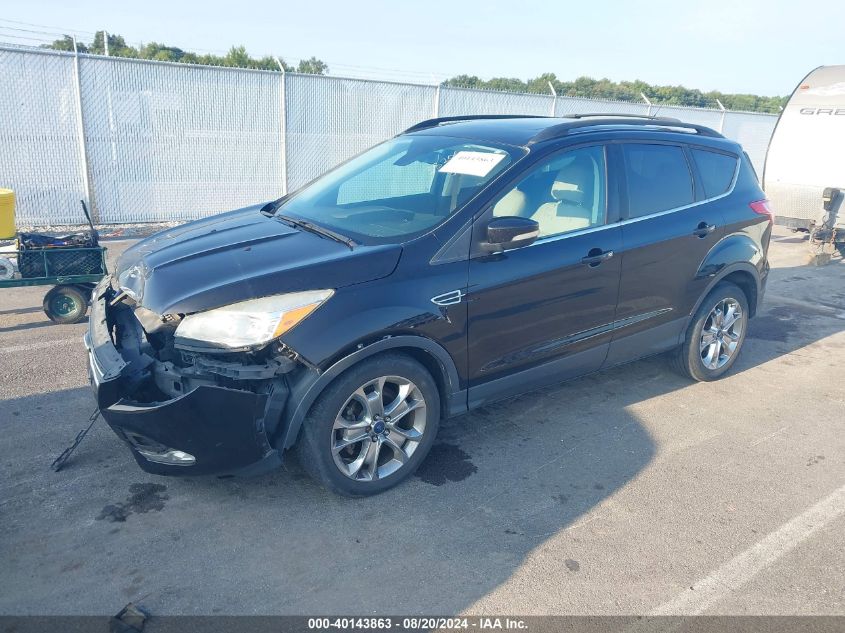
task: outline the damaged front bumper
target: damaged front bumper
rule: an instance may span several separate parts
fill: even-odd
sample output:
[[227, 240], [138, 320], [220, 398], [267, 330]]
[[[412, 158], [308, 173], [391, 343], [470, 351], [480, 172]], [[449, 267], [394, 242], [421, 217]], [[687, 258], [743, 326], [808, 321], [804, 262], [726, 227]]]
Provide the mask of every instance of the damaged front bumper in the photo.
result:
[[147, 472], [168, 475], [215, 474], [252, 475], [271, 470], [281, 465], [281, 454], [271, 444], [270, 438], [286, 401], [289, 392], [284, 379], [262, 381], [262, 388], [239, 388], [237, 381], [224, 379], [216, 380], [171, 381], [174, 388], [166, 391], [155, 387], [156, 382], [161, 383], [161, 376], [174, 368], [147, 355], [119, 350], [114, 340], [124, 340], [108, 313], [111, 296], [108, 282], [104, 281], [94, 291], [88, 331], [84, 338], [88, 354], [89, 376], [102, 416], [119, 437], [126, 442], [140, 467]]

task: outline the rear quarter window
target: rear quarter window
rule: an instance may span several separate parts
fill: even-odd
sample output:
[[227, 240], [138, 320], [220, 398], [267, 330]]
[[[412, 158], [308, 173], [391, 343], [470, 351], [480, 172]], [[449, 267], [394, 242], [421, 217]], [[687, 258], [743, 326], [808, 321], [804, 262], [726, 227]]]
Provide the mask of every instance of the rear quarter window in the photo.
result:
[[712, 198], [722, 195], [730, 189], [736, 170], [738, 158], [734, 156], [692, 147], [691, 152], [699, 173], [706, 198]]

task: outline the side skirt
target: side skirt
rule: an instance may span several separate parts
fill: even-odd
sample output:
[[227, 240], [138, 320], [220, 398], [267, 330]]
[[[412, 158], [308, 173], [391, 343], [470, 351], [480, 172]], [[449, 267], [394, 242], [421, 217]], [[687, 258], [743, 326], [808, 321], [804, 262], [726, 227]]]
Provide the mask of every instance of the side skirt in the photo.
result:
[[652, 328], [626, 336], [615, 337], [610, 344], [610, 349], [603, 368], [606, 368], [670, 350], [682, 343], [689, 320], [688, 315]]
[[576, 378], [666, 352], [682, 343], [689, 318], [685, 316], [664, 324], [563, 358], [559, 358], [537, 366], [472, 387], [468, 391], [468, 409], [472, 410], [483, 405], [554, 384], [563, 383]]
[[542, 387], [572, 379], [595, 371], [600, 368], [608, 352], [609, 342], [562, 358], [558, 359], [468, 388], [468, 408], [473, 409], [488, 403]]

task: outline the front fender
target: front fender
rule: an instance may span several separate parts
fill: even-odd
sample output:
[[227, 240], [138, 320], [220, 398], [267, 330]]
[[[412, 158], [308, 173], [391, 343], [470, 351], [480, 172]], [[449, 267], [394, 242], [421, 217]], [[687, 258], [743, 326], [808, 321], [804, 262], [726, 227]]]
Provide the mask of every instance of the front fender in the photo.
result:
[[466, 392], [461, 390], [457, 368], [453, 360], [446, 350], [434, 341], [421, 336], [403, 335], [386, 337], [360, 348], [336, 362], [322, 373], [310, 368], [295, 384], [291, 385], [290, 404], [285, 410], [276, 447], [284, 449], [292, 447], [296, 440], [305, 417], [313, 404], [329, 383], [348, 368], [376, 354], [393, 349], [410, 348], [427, 353], [436, 361], [441, 370], [445, 392], [442, 396], [446, 404], [447, 415], [457, 415], [467, 410]]

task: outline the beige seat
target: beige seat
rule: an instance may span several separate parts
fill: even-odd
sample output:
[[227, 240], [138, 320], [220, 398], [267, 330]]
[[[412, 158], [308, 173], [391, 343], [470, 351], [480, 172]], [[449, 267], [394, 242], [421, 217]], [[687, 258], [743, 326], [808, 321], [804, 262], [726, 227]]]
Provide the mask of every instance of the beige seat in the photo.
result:
[[515, 188], [514, 188], [499, 200], [494, 207], [493, 212], [494, 217], [513, 216], [524, 216], [526, 211], [527, 203], [527, 197], [525, 193]]
[[542, 205], [530, 217], [539, 223], [540, 237], [558, 234], [592, 226], [594, 201], [592, 193], [595, 187], [596, 177], [593, 166], [589, 160], [577, 160], [560, 171], [552, 185], [551, 192], [554, 201]]

